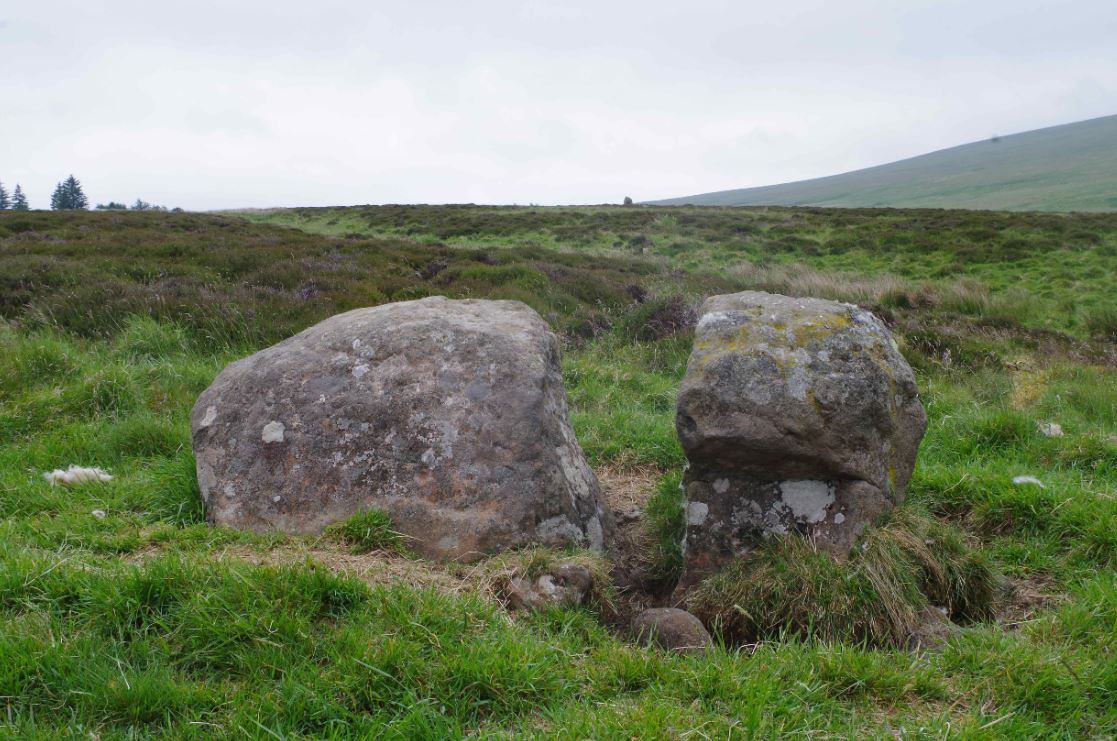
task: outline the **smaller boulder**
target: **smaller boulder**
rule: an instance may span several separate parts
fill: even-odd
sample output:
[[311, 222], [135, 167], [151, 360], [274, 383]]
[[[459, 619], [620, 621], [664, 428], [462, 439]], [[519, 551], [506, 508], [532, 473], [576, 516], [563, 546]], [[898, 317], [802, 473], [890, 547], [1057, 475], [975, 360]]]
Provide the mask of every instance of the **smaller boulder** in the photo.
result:
[[594, 583], [594, 577], [591, 569], [578, 564], [564, 563], [556, 566], [538, 577], [533, 581], [519, 576], [509, 579], [504, 591], [504, 600], [509, 608], [515, 610], [537, 610], [547, 606], [574, 607], [584, 604], [591, 593]]
[[689, 464], [684, 480], [686, 503], [685, 569], [676, 592], [677, 598], [735, 557], [746, 555], [767, 537], [796, 533], [809, 538], [821, 549], [843, 559], [862, 532], [902, 502], [927, 423], [913, 373], [886, 326], [876, 316], [853, 305], [812, 298], [799, 298], [750, 291], [712, 297], [703, 304], [691, 355], [678, 393], [676, 427]]
[[711, 636], [699, 619], [689, 612], [676, 608], [650, 608], [640, 613], [633, 621], [633, 630], [642, 645], [655, 645], [665, 650], [680, 653], [698, 653], [709, 649], [713, 644]]
[[929, 606], [920, 612], [916, 626], [907, 638], [908, 648], [915, 650], [941, 650], [949, 641], [962, 633], [962, 629], [950, 620], [945, 609], [933, 606]]

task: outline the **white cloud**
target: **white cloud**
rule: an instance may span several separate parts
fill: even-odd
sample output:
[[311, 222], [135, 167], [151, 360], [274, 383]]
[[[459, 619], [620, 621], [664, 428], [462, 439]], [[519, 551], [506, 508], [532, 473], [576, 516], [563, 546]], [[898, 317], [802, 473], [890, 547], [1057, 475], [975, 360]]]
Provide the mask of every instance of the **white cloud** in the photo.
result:
[[919, 1], [912, 2], [793, 0], [766, 4], [703, 0], [680, 3], [419, 2], [403, 6], [341, 2], [206, 2], [155, 4], [116, 0], [98, 4], [38, 3], [0, 11], [0, 53], [7, 62], [0, 80], [0, 181], [23, 184], [34, 205], [44, 206], [54, 183], [73, 171], [94, 201], [143, 199], [188, 208], [385, 202], [612, 202], [766, 184], [854, 169], [977, 139], [1116, 112], [1117, 7], [1107, 0]]

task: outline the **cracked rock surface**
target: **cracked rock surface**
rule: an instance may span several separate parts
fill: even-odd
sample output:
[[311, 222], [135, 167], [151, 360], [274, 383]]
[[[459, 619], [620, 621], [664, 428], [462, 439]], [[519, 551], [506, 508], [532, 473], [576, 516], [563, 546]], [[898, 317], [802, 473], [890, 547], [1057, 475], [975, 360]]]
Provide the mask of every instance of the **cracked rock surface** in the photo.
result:
[[690, 465], [684, 480], [686, 507], [685, 571], [679, 588], [682, 593], [734, 556], [745, 554], [767, 535], [795, 532], [811, 537], [820, 548], [842, 557], [863, 529], [901, 502], [927, 422], [911, 370], [884, 324], [872, 314], [848, 303], [750, 292], [710, 297], [702, 307], [693, 349], [678, 396], [676, 427]]
[[280, 343], [229, 365], [199, 398], [191, 415], [198, 478], [209, 522], [236, 528], [311, 533], [368, 508], [384, 509], [412, 549], [430, 558], [469, 560], [512, 547], [534, 544], [602, 548], [612, 526], [610, 515], [599, 503], [599, 486], [571, 429], [560, 371], [558, 339], [530, 307], [515, 301], [460, 300], [433, 297], [352, 311], [332, 317]]

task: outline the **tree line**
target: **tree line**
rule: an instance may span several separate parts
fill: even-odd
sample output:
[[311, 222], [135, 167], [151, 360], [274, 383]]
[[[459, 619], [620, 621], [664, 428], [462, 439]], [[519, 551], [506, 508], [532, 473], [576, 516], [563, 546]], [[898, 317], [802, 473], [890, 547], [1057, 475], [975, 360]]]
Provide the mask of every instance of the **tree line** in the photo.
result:
[[[80, 182], [71, 174], [68, 178], [58, 183], [51, 196], [50, 205], [51, 210], [83, 210], [89, 208], [89, 202]], [[0, 183], [0, 210], [11, 210], [26, 211], [31, 209], [21, 186], [18, 182], [10, 195], [1, 181]], [[112, 201], [107, 204], [97, 204], [95, 208], [99, 210], [131, 210], [144, 211], [148, 210], [167, 211], [167, 207], [155, 205], [138, 198], [131, 207]], [[182, 211], [177, 208], [173, 211]]]
[[20, 185], [16, 184], [14, 190], [10, 195], [1, 181], [0, 183], [0, 210], [15, 210], [24, 211], [29, 210], [29, 205], [26, 197]]

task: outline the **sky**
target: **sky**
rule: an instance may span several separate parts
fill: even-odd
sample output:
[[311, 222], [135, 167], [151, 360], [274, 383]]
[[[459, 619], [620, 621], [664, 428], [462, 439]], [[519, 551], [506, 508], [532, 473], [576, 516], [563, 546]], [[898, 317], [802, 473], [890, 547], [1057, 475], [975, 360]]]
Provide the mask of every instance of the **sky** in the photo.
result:
[[853, 170], [972, 141], [1117, 113], [1117, 3], [1112, 0], [827, 0], [643, 2], [330, 1], [13, 2], [0, 3], [0, 181], [10, 190], [18, 181], [34, 207], [47, 207], [54, 184], [73, 172], [92, 202], [143, 200], [186, 210], [383, 203], [465, 203], [570, 204], [636, 201], [791, 181]]

